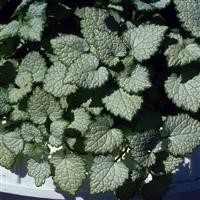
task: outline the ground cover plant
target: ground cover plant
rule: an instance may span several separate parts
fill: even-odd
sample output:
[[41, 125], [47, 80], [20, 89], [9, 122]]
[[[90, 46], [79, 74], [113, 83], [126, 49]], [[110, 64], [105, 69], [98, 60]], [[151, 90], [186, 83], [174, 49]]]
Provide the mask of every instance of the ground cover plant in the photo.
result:
[[[0, 115], [1, 119], [0, 134], [0, 165], [9, 169], [22, 158], [27, 164], [28, 174], [35, 179], [36, 186], [42, 186], [48, 177], [52, 177], [59, 191], [75, 195], [84, 184], [91, 194], [113, 191], [118, 199], [128, 199], [136, 193], [142, 195], [142, 199], [161, 199], [169, 184], [171, 175], [183, 161], [184, 157], [190, 155], [194, 149], [200, 145], [200, 117], [199, 113], [200, 103], [200, 1], [196, 0], [89, 0], [21, 0], [12, 1], [6, 0], [0, 1]], [[144, 180], [151, 175], [153, 179], [148, 183]], [[52, 154], [51, 147], [56, 147], [57, 151]]]

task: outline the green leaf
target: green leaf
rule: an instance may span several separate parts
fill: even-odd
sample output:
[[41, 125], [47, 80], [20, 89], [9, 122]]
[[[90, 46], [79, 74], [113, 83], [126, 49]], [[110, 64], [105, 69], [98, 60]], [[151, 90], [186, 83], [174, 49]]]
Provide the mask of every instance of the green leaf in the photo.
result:
[[165, 8], [169, 3], [170, 5], [171, 0], [151, 0], [146, 2], [150, 2], [148, 3], [146, 3], [142, 0], [132, 0], [135, 5], [136, 5], [138, 10], [144, 10], [148, 11], [150, 10], [161, 9]]
[[29, 53], [28, 53], [22, 61], [18, 69], [18, 75], [22, 73], [27, 72], [31, 73], [33, 81], [36, 82], [42, 82], [44, 79], [45, 74], [47, 69], [45, 59], [41, 56], [39, 52], [34, 51]]
[[34, 141], [38, 143], [42, 142], [43, 140], [43, 136], [40, 130], [33, 124], [28, 122], [24, 122], [22, 125], [20, 132], [22, 137], [23, 137], [24, 141], [29, 142]]
[[95, 33], [94, 35], [95, 41], [91, 42], [91, 52], [95, 54], [101, 61], [107, 65], [111, 66], [115, 66], [118, 62], [119, 63], [121, 57], [124, 57], [126, 54], [126, 47], [122, 41], [122, 40], [117, 34], [112, 32], [108, 32], [104, 31], [104, 32], [96, 30], [93, 32]]
[[91, 105], [92, 103], [92, 99], [87, 100], [89, 101], [84, 102], [81, 106], [82, 107], [88, 112], [96, 116], [100, 115], [103, 109], [103, 107], [95, 107]]
[[198, 75], [184, 83], [182, 82], [182, 78], [181, 76], [177, 77], [177, 75], [173, 74], [172, 74], [165, 83], [165, 89], [168, 96], [178, 107], [182, 107], [183, 109], [193, 111], [191, 112], [196, 112], [199, 110], [200, 106], [200, 86], [199, 88], [200, 75]]
[[107, 157], [103, 156], [99, 156], [94, 159], [94, 162], [91, 168], [90, 185], [90, 189], [92, 194], [97, 193], [109, 191], [113, 191], [115, 190], [124, 183], [126, 179], [128, 179], [129, 170], [128, 169], [121, 161], [117, 162], [114, 162], [113, 158], [110, 156]]
[[24, 146], [24, 142], [20, 134], [20, 131], [19, 130], [15, 130], [15, 131], [4, 134], [3, 138], [3, 142], [8, 149], [13, 153], [17, 155], [18, 154], [22, 151]]
[[68, 128], [75, 129], [79, 131], [84, 135], [87, 130], [89, 125], [91, 122], [91, 116], [86, 112], [84, 108], [79, 108], [73, 111], [74, 116], [74, 120], [72, 121], [68, 127]]
[[[106, 18], [110, 17], [109, 16], [109, 14], [106, 10], [87, 7], [85, 7], [80, 9], [78, 8], [77, 7], [75, 14], [79, 17], [81, 18], [81, 31], [84, 37], [85, 38], [90, 42], [95, 40], [95, 35], [94, 30], [105, 31], [109, 31], [105, 23]], [[92, 16], [94, 17], [91, 17]]]
[[166, 160], [163, 161], [164, 167], [165, 167], [165, 171], [166, 173], [170, 173], [174, 171], [174, 170], [178, 168], [179, 165], [183, 162], [183, 158], [175, 157], [173, 155], [169, 155]]
[[165, 121], [163, 127], [163, 132], [162, 130], [163, 137], [168, 136], [168, 139], [166, 139], [168, 144], [168, 148], [169, 152], [176, 156], [176, 155], [180, 155], [182, 156], [192, 152], [193, 149], [200, 145], [200, 125], [199, 121], [195, 120], [188, 115], [186, 114], [180, 114], [176, 116], [168, 116]]
[[0, 115], [2, 115], [6, 114], [11, 110], [11, 106], [9, 105], [9, 101], [8, 90], [4, 89], [5, 88], [0, 87]]
[[63, 120], [58, 120], [60, 121], [55, 121], [51, 123], [50, 128], [50, 130], [51, 134], [49, 138], [49, 142], [52, 146], [59, 147], [61, 145], [62, 145], [63, 140], [64, 132], [67, 127], [69, 123], [68, 122]]
[[91, 89], [92, 88], [101, 87], [108, 79], [109, 74], [108, 73], [107, 69], [104, 67], [99, 67], [99, 62], [97, 58], [91, 54], [84, 54], [78, 58], [71, 66], [68, 70], [68, 72], [65, 78], [64, 82], [73, 84], [77, 84], [78, 86]]
[[36, 41], [40, 41], [41, 39], [42, 33], [46, 19], [45, 14], [45, 12], [47, 4], [43, 1], [36, 1], [31, 4], [28, 9], [25, 16], [24, 15], [23, 20], [18, 20], [20, 21], [14, 20], [9, 23], [10, 24], [5, 25], [1, 31], [0, 32], [0, 39], [5, 39], [9, 37], [19, 36], [21, 38], [25, 40]]
[[182, 23], [184, 28], [189, 31], [190, 31], [192, 35], [196, 37], [200, 37], [200, 11], [199, 13], [200, 6], [200, 2], [196, 0], [183, 0], [185, 1], [179, 0], [174, 0], [174, 2], [176, 6], [177, 11], [179, 12], [178, 15], [179, 19]]
[[69, 193], [70, 194], [75, 195], [75, 194], [78, 190], [82, 184], [83, 181], [86, 177], [86, 173], [85, 164], [83, 160], [79, 157], [74, 154], [69, 154], [68, 156], [62, 157], [57, 156], [55, 159], [55, 157], [51, 158], [54, 159], [55, 174], [53, 178], [56, 184], [64, 191]]
[[71, 149], [74, 149], [74, 147], [77, 141], [77, 138], [66, 138], [66, 142]]
[[128, 31], [124, 33], [123, 37], [125, 42], [129, 47], [130, 48], [130, 52], [129, 53], [134, 56], [136, 60], [141, 61], [147, 60], [157, 52], [160, 45], [164, 37], [164, 35], [168, 27], [151, 24], [149, 25], [140, 25], [140, 26], [129, 29]]
[[108, 17], [109, 17], [109, 13], [102, 9], [98, 9], [86, 7], [87, 8], [78, 9], [76, 10], [76, 14], [82, 19], [81, 22], [81, 31], [90, 46], [90, 50], [104, 63], [110, 66], [116, 65], [119, 61], [119, 58], [125, 56], [126, 54], [126, 48], [119, 36], [118, 36], [116, 32], [113, 32], [109, 30], [105, 22]]
[[180, 65], [180, 66], [185, 65], [198, 60], [200, 59], [200, 46], [192, 40], [184, 40], [181, 35], [171, 33], [169, 36], [170, 38], [175, 39], [177, 40], [177, 44], [170, 45], [166, 51], [164, 53], [167, 58], [169, 67], [172, 67]]
[[154, 150], [158, 142], [159, 142], [160, 136], [159, 132], [154, 130], [150, 130], [152, 131], [146, 131], [141, 133], [137, 133], [133, 136], [129, 136], [129, 146], [131, 150], [131, 153], [133, 157], [139, 164], [143, 166], [148, 167], [152, 166], [156, 161], [156, 157], [154, 153]]
[[89, 51], [89, 47], [87, 43], [84, 39], [79, 37], [75, 35], [59, 35], [59, 36], [51, 40], [51, 45], [53, 49], [53, 53], [58, 57], [59, 61], [61, 61], [64, 65], [69, 66], [84, 53]]
[[89, 129], [85, 135], [86, 139], [85, 143], [85, 147], [86, 151], [97, 153], [104, 153], [111, 152], [115, 149], [120, 146], [123, 141], [123, 135], [120, 129], [114, 128], [112, 128], [113, 124], [113, 119], [108, 116], [106, 117], [97, 118], [97, 120], [90, 125]]
[[30, 158], [38, 160], [38, 158], [43, 158], [44, 156], [44, 151], [45, 153], [49, 151], [48, 150], [46, 146], [45, 145], [45, 144], [28, 143], [26, 142], [24, 146], [23, 153], [22, 151], [23, 155], [24, 155], [30, 159]]
[[16, 103], [23, 99], [30, 91], [31, 93], [32, 88], [32, 84], [33, 82], [31, 74], [28, 72], [25, 72], [18, 74], [15, 80], [16, 85], [19, 87], [15, 88], [17, 87], [10, 87], [9, 90], [9, 98], [11, 103]]
[[124, 89], [119, 89], [114, 92], [109, 96], [104, 97], [103, 100], [102, 100], [105, 105], [106, 109], [116, 116], [120, 116], [120, 117], [125, 119], [129, 121], [131, 121], [133, 117], [141, 106], [142, 102], [143, 102], [142, 97], [135, 95], [130, 95], [123, 90]]
[[16, 155], [9, 150], [5, 145], [3, 141], [3, 136], [4, 135], [0, 134], [0, 165], [6, 168], [11, 168], [15, 161], [15, 159]]
[[54, 97], [37, 87], [33, 92], [32, 96], [29, 98], [28, 103], [28, 111], [30, 118], [34, 123], [38, 124], [42, 124], [46, 122], [48, 116], [52, 121], [55, 121], [61, 118], [62, 116], [63, 111], [60, 106], [59, 102], [54, 99]]
[[22, 0], [21, 2], [17, 7], [15, 11], [14, 16], [16, 16], [16, 15], [20, 14], [21, 11], [29, 4], [34, 0]]
[[144, 175], [142, 171], [142, 167], [141, 169], [135, 170], [132, 171], [131, 175], [131, 179], [134, 183], [137, 179], [142, 178], [143, 178]]
[[0, 30], [0, 40], [5, 39], [7, 38], [16, 36], [18, 33], [19, 28], [20, 24], [18, 21], [14, 20], [12, 21], [8, 24], [3, 26]]
[[27, 112], [23, 110], [22, 111], [19, 107], [19, 104], [15, 105], [13, 105], [12, 108], [13, 110], [10, 114], [10, 116], [11, 120], [16, 121], [24, 121], [28, 119], [29, 117]]
[[45, 90], [53, 95], [57, 97], [67, 96], [73, 93], [77, 90], [77, 86], [75, 84], [69, 83], [66, 81], [64, 80], [66, 79], [67, 67], [61, 63], [56, 63], [56, 64], [50, 67], [45, 77], [44, 84], [44, 90]]
[[37, 2], [33, 2], [29, 7], [25, 17], [25, 21], [20, 24], [20, 27], [18, 33], [19, 37], [23, 38], [24, 40], [39, 41], [41, 40], [42, 33], [46, 19], [45, 12], [47, 5], [44, 1], [35, 1]]
[[50, 177], [51, 173], [50, 167], [49, 163], [45, 161], [41, 162], [38, 162], [32, 159], [31, 159], [27, 161], [29, 162], [28, 163], [27, 167], [28, 171], [28, 175], [34, 178], [35, 179], [35, 183], [37, 187], [39, 187], [43, 185], [48, 177]]
[[42, 82], [44, 78], [45, 73], [47, 69], [46, 67], [46, 63], [44, 59], [39, 53], [34, 51], [35, 52], [31, 52], [25, 56], [25, 57], [22, 61], [18, 69], [18, 73], [15, 79], [15, 82], [18, 87], [17, 88], [15, 87], [10, 89], [9, 94], [10, 101], [13, 103], [17, 103], [18, 102], [22, 99], [32, 90], [32, 86], [34, 82]]
[[137, 93], [142, 91], [152, 86], [150, 81], [149, 74], [146, 68], [138, 64], [135, 66], [130, 66], [125, 69], [125, 71], [123, 71], [117, 79], [120, 87], [124, 89], [126, 91], [130, 93], [131, 92]]

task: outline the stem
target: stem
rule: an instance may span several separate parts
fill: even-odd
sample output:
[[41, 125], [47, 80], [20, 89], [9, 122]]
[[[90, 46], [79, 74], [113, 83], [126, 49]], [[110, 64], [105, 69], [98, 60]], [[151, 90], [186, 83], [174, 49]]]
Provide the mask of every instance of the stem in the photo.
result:
[[125, 147], [124, 151], [122, 151], [122, 153], [115, 159], [115, 163], [116, 162], [124, 156], [122, 155], [125, 155], [127, 153], [128, 147], [129, 146]]

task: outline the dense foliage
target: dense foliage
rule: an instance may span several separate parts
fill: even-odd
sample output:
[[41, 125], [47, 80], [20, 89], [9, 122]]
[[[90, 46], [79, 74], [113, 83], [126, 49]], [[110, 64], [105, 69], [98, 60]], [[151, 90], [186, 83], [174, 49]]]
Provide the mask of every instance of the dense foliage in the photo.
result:
[[[200, 145], [200, 117], [199, 113], [200, 103], [200, 1], [196, 0], [87, 0], [19, 0], [15, 1], [1, 0], [0, 5], [0, 115], [2, 123], [0, 127], [0, 165], [10, 169], [19, 158], [25, 160], [27, 164], [28, 174], [34, 178], [36, 186], [41, 186], [47, 178], [52, 176], [55, 184], [60, 190], [72, 195], [76, 194], [84, 183], [92, 194], [113, 191], [119, 199], [126, 199], [138, 192], [143, 195], [143, 199], [159, 199], [166, 188], [166, 183], [170, 183], [170, 175], [194, 149]], [[145, 181], [150, 173], [154, 178], [149, 184]], [[57, 151], [52, 153], [52, 147], [56, 147]], [[156, 190], [151, 189], [155, 186], [161, 188]]]

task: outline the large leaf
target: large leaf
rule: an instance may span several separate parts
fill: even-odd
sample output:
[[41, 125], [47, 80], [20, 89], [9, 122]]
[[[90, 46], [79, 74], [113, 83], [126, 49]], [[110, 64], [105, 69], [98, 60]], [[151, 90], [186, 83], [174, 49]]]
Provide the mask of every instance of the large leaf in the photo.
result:
[[47, 73], [45, 77], [44, 84], [44, 90], [45, 90], [53, 95], [57, 97], [67, 96], [73, 93], [77, 90], [77, 86], [75, 84], [69, 83], [66, 81], [65, 80], [67, 71], [67, 67], [61, 63], [59, 62], [49, 68]]
[[172, 33], [171, 35], [170, 33], [170, 38], [178, 40], [177, 41], [177, 43], [169, 46], [167, 50], [165, 51], [165, 55], [167, 58], [169, 67], [172, 67], [180, 65], [185, 65], [195, 61], [199, 60], [200, 56], [200, 46], [192, 40], [184, 40], [181, 35]]
[[168, 151], [174, 155], [183, 155], [193, 152], [191, 151], [199, 145], [200, 145], [200, 122], [196, 120], [195, 120], [186, 114], [180, 114], [176, 116], [169, 116], [164, 123], [163, 128], [163, 136], [168, 136], [168, 139], [166, 139], [168, 144]]
[[177, 75], [173, 74], [172, 74], [165, 83], [165, 89], [169, 98], [179, 107], [181, 107], [187, 110], [194, 111], [192, 112], [196, 112], [199, 110], [200, 106], [200, 87], [199, 83], [200, 79], [200, 75], [198, 75], [184, 83], [182, 81], [182, 77], [177, 77]]
[[143, 102], [142, 97], [135, 95], [130, 95], [127, 93], [122, 89], [118, 89], [109, 96], [107, 96], [103, 98], [103, 102], [105, 105], [106, 109], [116, 116], [119, 116], [129, 121], [131, 121], [133, 117], [141, 106], [142, 102]]
[[55, 174], [53, 178], [55, 182], [62, 190], [71, 194], [74, 195], [78, 190], [86, 176], [86, 172], [85, 165], [84, 161], [79, 157], [73, 154], [70, 154], [62, 158], [60, 155], [56, 155], [52, 158], [55, 169]]
[[24, 142], [20, 134], [20, 131], [19, 130], [15, 130], [15, 131], [7, 133], [3, 135], [3, 142], [8, 149], [13, 153], [18, 154], [22, 151], [24, 146]]
[[61, 35], [51, 40], [51, 45], [53, 49], [54, 54], [56, 55], [61, 62], [67, 66], [69, 66], [78, 58], [85, 52], [89, 51], [89, 47], [87, 43], [84, 39], [79, 37], [75, 35]]
[[91, 194], [92, 193], [97, 193], [109, 191], [113, 191], [123, 184], [128, 177], [129, 170], [128, 169], [121, 161], [117, 162], [114, 162], [113, 158], [110, 156], [107, 157], [103, 156], [99, 156], [94, 159], [94, 162], [91, 168], [90, 185]]
[[81, 87], [88, 88], [96, 88], [102, 86], [108, 79], [108, 74], [109, 76], [107, 69], [104, 67], [99, 66], [99, 62], [97, 58], [91, 54], [84, 54], [74, 62], [68, 70], [68, 72], [65, 78], [64, 82], [74, 84], [76, 84]]
[[174, 0], [174, 2], [176, 5], [176, 9], [177, 9], [179, 13], [178, 16], [180, 20], [183, 24], [184, 28], [186, 28], [186, 30], [190, 31], [193, 36], [200, 37], [200, 2], [197, 0], [183, 0], [185, 1], [179, 0]]
[[59, 102], [56, 101], [53, 96], [50, 95], [44, 91], [37, 87], [33, 92], [32, 96], [29, 98], [28, 105], [28, 110], [30, 118], [34, 123], [38, 124], [42, 124], [46, 122], [47, 118], [48, 117], [53, 121], [60, 119], [62, 116], [63, 111], [60, 106]]
[[85, 134], [86, 138], [86, 148], [85, 146], [86, 151], [97, 153], [102, 153], [111, 152], [121, 144], [123, 140], [123, 135], [120, 129], [112, 128], [113, 124], [113, 119], [108, 116], [109, 117], [105, 117], [97, 118], [96, 122], [93, 122], [90, 126], [88, 132]]
[[89, 44], [90, 44], [92, 52], [104, 63], [110, 65], [110, 66], [115, 65], [119, 62], [119, 58], [125, 56], [126, 52], [126, 48], [119, 36], [116, 33], [109, 30], [105, 22], [109, 15], [105, 10], [101, 9], [92, 8], [86, 7], [87, 8], [77, 9], [76, 14], [82, 19], [81, 22], [81, 26], [82, 30], [81, 31]]
[[134, 56], [136, 60], [141, 61], [149, 59], [149, 58], [155, 54], [162, 41], [164, 37], [164, 34], [168, 27], [156, 25], [151, 24], [149, 25], [141, 25], [137, 27], [131, 28], [126, 32], [125, 32], [123, 36], [125, 43], [129, 46], [130, 50], [130, 55], [132, 55]]
[[153, 130], [152, 131], [148, 131], [141, 133], [137, 133], [133, 136], [130, 136], [129, 139], [129, 144], [131, 151], [131, 153], [134, 158], [140, 165], [144, 166], [148, 166], [148, 167], [156, 163], [156, 157], [154, 153], [154, 150], [156, 146], [159, 141], [160, 137], [160, 135], [157, 131]]

